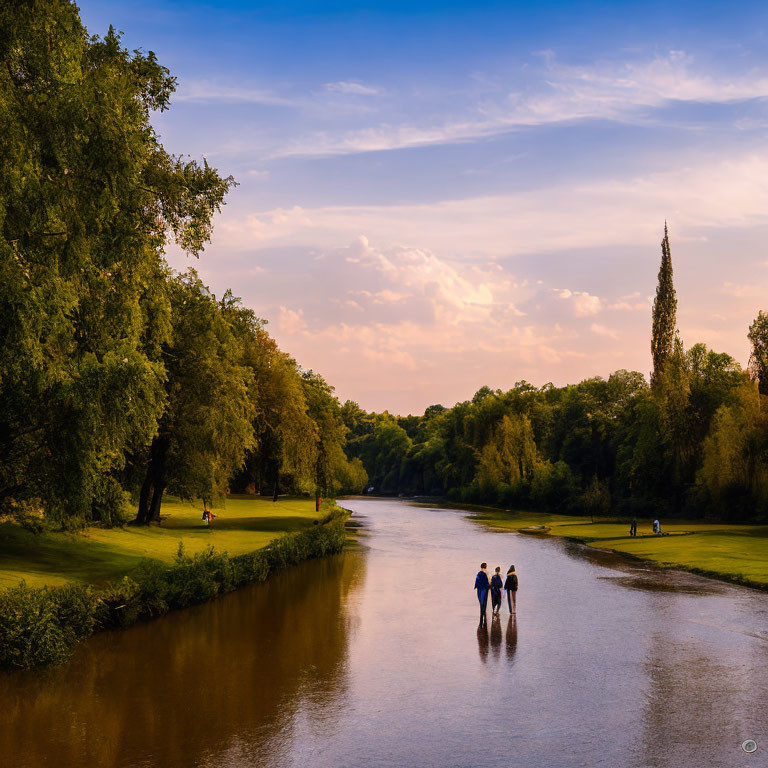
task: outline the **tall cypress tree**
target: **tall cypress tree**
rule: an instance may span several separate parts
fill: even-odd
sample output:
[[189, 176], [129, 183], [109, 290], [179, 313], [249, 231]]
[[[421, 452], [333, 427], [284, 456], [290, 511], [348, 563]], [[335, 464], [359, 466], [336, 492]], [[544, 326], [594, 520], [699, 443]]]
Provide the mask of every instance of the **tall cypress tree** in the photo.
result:
[[761, 310], [749, 328], [748, 337], [752, 344], [752, 351], [749, 362], [749, 372], [758, 383], [760, 395], [768, 395], [768, 315]]
[[657, 384], [662, 373], [666, 362], [672, 352], [675, 338], [677, 300], [673, 282], [673, 273], [667, 226], [665, 221], [664, 236], [661, 243], [662, 255], [655, 300], [653, 305], [651, 350], [653, 362], [653, 370], [651, 376], [651, 383], [653, 387]]

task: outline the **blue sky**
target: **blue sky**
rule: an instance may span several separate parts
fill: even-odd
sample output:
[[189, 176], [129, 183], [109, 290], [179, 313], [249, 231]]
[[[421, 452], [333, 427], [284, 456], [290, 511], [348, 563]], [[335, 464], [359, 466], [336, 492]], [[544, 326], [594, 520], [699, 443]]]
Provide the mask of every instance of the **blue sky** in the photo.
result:
[[[650, 311], [664, 219], [669, 219], [682, 336], [688, 345], [702, 341], [747, 363], [746, 328], [767, 297], [768, 128], [768, 5], [755, 3], [479, 3], [373, 3], [117, 2], [81, 2], [82, 17], [92, 33], [103, 33], [110, 23], [123, 31], [126, 45], [154, 51], [179, 80], [172, 108], [154, 120], [169, 151], [203, 157], [239, 182], [217, 223], [214, 239], [196, 266], [217, 293], [230, 286], [265, 319], [282, 346], [366, 408], [418, 413], [431, 403], [464, 400], [483, 384], [506, 389], [519, 379], [560, 384], [625, 368], [648, 371]], [[180, 268], [188, 261], [171, 248], [168, 258]]]

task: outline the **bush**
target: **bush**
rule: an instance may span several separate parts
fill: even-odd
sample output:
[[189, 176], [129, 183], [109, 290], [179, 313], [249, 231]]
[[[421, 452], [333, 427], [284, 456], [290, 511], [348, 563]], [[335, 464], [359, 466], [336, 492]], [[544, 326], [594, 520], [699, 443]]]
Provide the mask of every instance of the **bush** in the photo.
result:
[[174, 565], [168, 571], [168, 604], [171, 609], [182, 608], [209, 601], [219, 594], [232, 590], [234, 583], [231, 560], [226, 553], [217, 553], [211, 545], [206, 550], [191, 557], [186, 556], [181, 546]]
[[93, 628], [96, 601], [90, 588], [73, 586], [51, 589], [31, 589], [23, 582], [16, 587], [5, 590], [0, 601], [0, 667], [7, 669], [27, 669], [31, 667], [61, 663], [69, 657], [79, 641], [90, 634]]
[[127, 519], [126, 506], [126, 494], [117, 480], [113, 476], [105, 475], [100, 477], [95, 484], [91, 512], [91, 519], [105, 527], [116, 527], [124, 525]]
[[60, 663], [68, 659], [78, 642], [91, 634], [94, 630], [129, 626], [139, 620], [149, 619], [177, 609], [205, 602], [245, 584], [265, 581], [271, 573], [306, 560], [342, 551], [346, 535], [344, 524], [347, 513], [337, 508], [315, 525], [300, 533], [288, 534], [274, 540], [262, 550], [233, 557], [212, 548], [188, 557], [180, 545], [174, 564], [169, 566], [154, 560], [143, 561], [129, 576], [98, 591], [90, 587], [71, 585], [58, 588], [32, 589], [23, 584], [0, 593], [0, 669], [23, 669]]
[[100, 601], [97, 593], [92, 587], [71, 584], [47, 590], [55, 606], [55, 612], [58, 623], [70, 632], [75, 641], [79, 641], [90, 635], [94, 630], [96, 612]]

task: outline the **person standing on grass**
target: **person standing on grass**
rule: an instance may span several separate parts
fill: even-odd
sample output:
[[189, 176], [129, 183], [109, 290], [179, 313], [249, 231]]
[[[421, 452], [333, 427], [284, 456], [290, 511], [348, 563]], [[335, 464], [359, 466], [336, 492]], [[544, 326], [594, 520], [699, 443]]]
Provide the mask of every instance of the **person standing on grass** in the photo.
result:
[[506, 592], [510, 614], [516, 614], [516, 593], [518, 589], [518, 579], [514, 565], [510, 565], [504, 585]]
[[636, 537], [637, 535], [637, 522], [636, 518], [633, 518], [631, 522], [630, 529], [630, 536], [632, 537]]
[[487, 563], [483, 562], [476, 577], [474, 590], [477, 590], [477, 595], [480, 606], [480, 619], [481, 625], [486, 622], [487, 598], [490, 585], [487, 573]]
[[500, 566], [495, 567], [495, 573], [491, 579], [490, 583], [491, 587], [492, 613], [493, 617], [498, 617], [500, 613], [503, 583], [500, 574]]

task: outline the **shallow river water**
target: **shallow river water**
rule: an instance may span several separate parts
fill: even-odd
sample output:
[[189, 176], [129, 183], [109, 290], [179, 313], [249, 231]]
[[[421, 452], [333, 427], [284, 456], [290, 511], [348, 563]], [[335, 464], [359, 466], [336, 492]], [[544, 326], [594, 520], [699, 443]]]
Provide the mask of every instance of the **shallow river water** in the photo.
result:
[[[328, 768], [446, 768], [599, 766], [640, 768], [768, 765], [768, 595], [685, 574], [652, 570], [565, 541], [489, 531], [455, 511], [423, 508], [392, 500], [345, 501], [362, 527], [358, 544], [343, 555], [304, 564], [263, 585], [249, 587], [217, 601], [122, 631], [98, 635], [80, 647], [71, 663], [55, 670], [0, 676], [0, 767], [242, 768], [249, 766]], [[501, 619], [478, 630], [478, 605], [472, 587], [481, 559], [504, 570], [514, 562], [521, 579], [515, 620], [503, 606]], [[757, 741], [758, 751], [747, 755], [740, 747], [747, 738]]]

